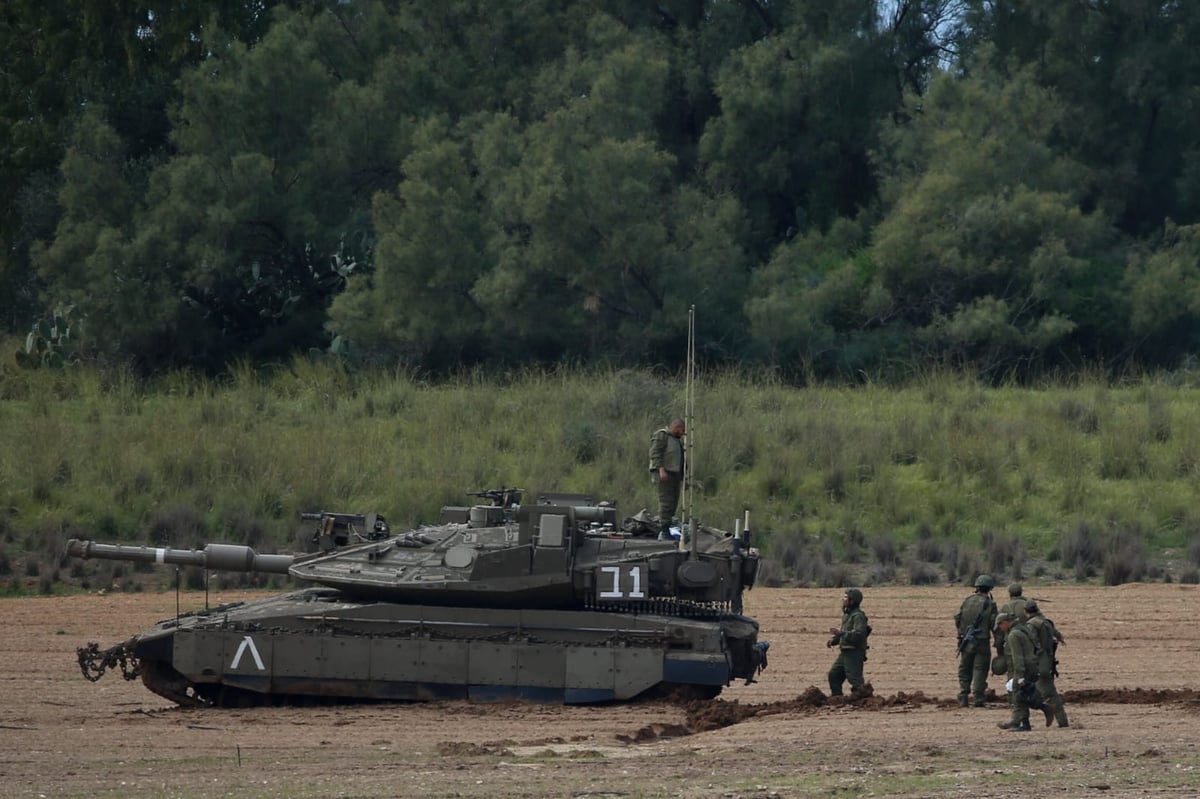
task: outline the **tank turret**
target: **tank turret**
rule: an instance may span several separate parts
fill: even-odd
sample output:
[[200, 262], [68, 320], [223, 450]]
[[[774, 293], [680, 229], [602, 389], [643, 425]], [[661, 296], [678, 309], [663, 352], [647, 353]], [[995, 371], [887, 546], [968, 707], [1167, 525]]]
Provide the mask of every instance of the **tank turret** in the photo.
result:
[[759, 560], [747, 527], [734, 534], [696, 524], [675, 540], [658, 540], [658, 526], [642, 515], [618, 521], [616, 505], [583, 495], [544, 494], [523, 505], [519, 488], [474, 492], [488, 503], [443, 509], [440, 523], [393, 535], [379, 514], [304, 514], [320, 523], [313, 539], [319, 551], [298, 556], [261, 554], [244, 545], [210, 544], [199, 550], [110, 545], [72, 539], [67, 548], [70, 556], [288, 575], [313, 587], [279, 597], [177, 617], [103, 653], [95, 644], [80, 652], [81, 667], [90, 680], [119, 663], [129, 678], [140, 675], [149, 688], [182, 704], [220, 704], [257, 698], [304, 695], [406, 699], [461, 695], [477, 698], [547, 698], [575, 703], [624, 699], [665, 687], [712, 693], [737, 678], [751, 681], [765, 665], [766, 644], [757, 641], [757, 623], [742, 615], [742, 593], [754, 585]]

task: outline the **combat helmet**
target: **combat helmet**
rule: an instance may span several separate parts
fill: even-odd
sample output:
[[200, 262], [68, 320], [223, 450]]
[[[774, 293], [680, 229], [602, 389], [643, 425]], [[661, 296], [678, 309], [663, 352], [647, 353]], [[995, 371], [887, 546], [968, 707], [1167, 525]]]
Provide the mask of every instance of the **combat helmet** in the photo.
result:
[[857, 607], [861, 604], [863, 597], [861, 590], [854, 588], [850, 588], [845, 591], [845, 594], [853, 606]]
[[992, 577], [986, 574], [980, 574], [975, 581], [974, 586], [977, 589], [983, 588], [989, 591], [994, 588], [995, 583]]

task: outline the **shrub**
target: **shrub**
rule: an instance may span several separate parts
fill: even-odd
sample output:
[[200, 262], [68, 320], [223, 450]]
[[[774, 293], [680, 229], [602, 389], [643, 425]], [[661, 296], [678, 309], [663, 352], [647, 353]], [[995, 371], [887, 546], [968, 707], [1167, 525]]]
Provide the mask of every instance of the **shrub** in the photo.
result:
[[873, 538], [871, 542], [871, 549], [878, 563], [885, 566], [897, 564], [899, 560], [898, 546], [894, 538], [889, 535], [880, 535]]
[[190, 505], [178, 504], [154, 513], [148, 521], [146, 532], [149, 541], [159, 544], [172, 545], [178, 547], [191, 546], [205, 538], [205, 523], [200, 513]]
[[940, 578], [937, 569], [926, 563], [917, 563], [910, 569], [909, 576], [909, 583], [912, 585], [927, 585], [939, 583]]
[[831, 502], [838, 503], [842, 502], [847, 496], [847, 472], [843, 466], [837, 465], [827, 470], [824, 475], [822, 487]]
[[1059, 549], [1063, 565], [1075, 569], [1077, 577], [1081, 573], [1090, 576], [1101, 562], [1104, 554], [1098, 541], [1090, 526], [1086, 521], [1082, 521], [1071, 531], [1063, 537]]
[[183, 581], [184, 587], [188, 590], [205, 590], [207, 587], [207, 582], [208, 578], [206, 570], [198, 567], [185, 567], [183, 570]]
[[960, 572], [959, 567], [959, 561], [960, 547], [958, 542], [951, 541], [943, 548], [941, 561], [943, 568], [946, 572], [947, 580], [953, 582], [958, 580]]
[[1146, 561], [1145, 546], [1141, 538], [1127, 533], [1118, 533], [1114, 538], [1104, 559], [1103, 571], [1104, 585], [1113, 586], [1135, 581], [1140, 581], [1145, 577], [1147, 566]]
[[1014, 579], [1020, 579], [1023, 575], [1023, 562], [1025, 555], [1024, 547], [1018, 536], [990, 536], [988, 544], [986, 548], [989, 567], [993, 574], [1010, 573]]
[[763, 558], [760, 562], [757, 583], [766, 587], [781, 587], [784, 583], [784, 576], [783, 571], [778, 561], [773, 558]]
[[972, 583], [976, 577], [982, 572], [976, 560], [971, 554], [964, 551], [959, 554], [956, 566], [956, 579], [960, 580], [965, 583]]
[[819, 579], [818, 586], [826, 588], [843, 587], [849, 587], [855, 584], [854, 576], [852, 571], [848, 566], [839, 564], [824, 570]]
[[866, 586], [876, 585], [894, 582], [896, 577], [896, 569], [894, 565], [890, 564], [877, 564], [872, 566], [864, 582]]
[[568, 421], [562, 426], [561, 437], [562, 445], [566, 451], [571, 453], [575, 461], [580, 464], [589, 464], [594, 462], [600, 455], [606, 443], [606, 438], [595, 421], [585, 418], [577, 418]]
[[1187, 547], [1187, 554], [1188, 562], [1195, 566], [1200, 566], [1200, 534], [1194, 534], [1190, 540]]
[[918, 559], [934, 564], [942, 559], [942, 543], [933, 537], [933, 530], [927, 525], [922, 524], [917, 532], [917, 540], [915, 554]]
[[1094, 434], [1098, 432], [1100, 427], [1099, 413], [1093, 407], [1073, 398], [1070, 398], [1062, 401], [1059, 408], [1060, 415], [1077, 430], [1085, 434]]
[[845, 533], [844, 540], [844, 560], [849, 563], [859, 563], [862, 559], [862, 552], [865, 546], [865, 537], [862, 531], [857, 528], [852, 528]]

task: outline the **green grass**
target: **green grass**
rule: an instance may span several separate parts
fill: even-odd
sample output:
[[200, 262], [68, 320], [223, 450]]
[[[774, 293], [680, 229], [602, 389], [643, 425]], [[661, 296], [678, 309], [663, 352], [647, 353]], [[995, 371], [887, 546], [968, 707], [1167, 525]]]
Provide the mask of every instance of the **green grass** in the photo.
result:
[[[334, 364], [299, 359], [267, 376], [241, 364], [219, 381], [180, 372], [146, 383], [118, 370], [0, 371], [0, 547], [10, 558], [10, 579], [24, 576], [21, 558], [35, 559], [52, 582], [68, 577], [58, 556], [71, 536], [190, 546], [209, 540], [245, 542], [264, 548], [297, 549], [307, 533], [297, 514], [303, 510], [380, 511], [398, 528], [434, 520], [441, 505], [466, 503], [465, 492], [504, 485], [563, 491], [598, 491], [630, 514], [654, 503], [645, 465], [649, 433], [682, 410], [683, 382], [646, 371], [591, 370], [519, 373], [492, 380], [475, 373], [434, 385], [402, 373], [352, 374]], [[958, 578], [958, 565], [1021, 572], [998, 548], [1020, 542], [1023, 559], [1052, 561], [1048, 573], [1103, 578], [1105, 561], [1120, 544], [1140, 543], [1148, 562], [1187, 550], [1200, 536], [1200, 405], [1195, 390], [1175, 380], [988, 388], [954, 375], [930, 375], [908, 386], [790, 387], [769, 379], [720, 374], [700, 379], [692, 437], [696, 516], [724, 528], [750, 508], [758, 542], [772, 555], [790, 546], [811, 561], [814, 541], [824, 546], [823, 560], [872, 562], [872, 542], [887, 537], [908, 563], [921, 536], [957, 553], [962, 564], [941, 564], [949, 578]], [[1061, 541], [1083, 527], [1093, 534], [1092, 562], [1061, 562]], [[777, 568], [777, 579], [798, 578]]]

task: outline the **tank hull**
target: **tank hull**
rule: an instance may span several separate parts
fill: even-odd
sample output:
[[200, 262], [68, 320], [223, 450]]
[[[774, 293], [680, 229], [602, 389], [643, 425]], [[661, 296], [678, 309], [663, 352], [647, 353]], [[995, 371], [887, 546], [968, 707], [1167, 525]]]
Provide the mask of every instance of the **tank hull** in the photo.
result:
[[428, 606], [367, 601], [327, 588], [314, 588], [166, 620], [128, 642], [147, 688], [181, 704], [233, 706], [311, 697], [350, 700], [428, 700], [450, 698], [477, 701], [521, 701], [578, 704], [622, 701], [665, 689], [681, 689], [690, 696], [714, 696], [735, 678], [751, 680], [766, 661], [756, 641], [757, 623], [743, 616], [719, 613], [706, 618], [600, 611]]

